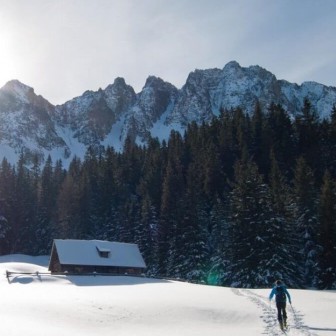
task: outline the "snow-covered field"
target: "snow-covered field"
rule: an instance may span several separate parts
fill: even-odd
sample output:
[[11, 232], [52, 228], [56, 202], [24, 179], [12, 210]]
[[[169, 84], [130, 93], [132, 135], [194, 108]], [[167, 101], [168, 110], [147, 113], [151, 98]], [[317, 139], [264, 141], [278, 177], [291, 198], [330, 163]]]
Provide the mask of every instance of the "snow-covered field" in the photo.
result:
[[[5, 270], [21, 272], [47, 272], [48, 257], [31, 257], [20, 255], [0, 256], [0, 335], [13, 336], [75, 336], [92, 335], [103, 336], [107, 335], [128, 336], [170, 336], [177, 335], [186, 336], [209, 335], [213, 336], [226, 335], [250, 336], [271, 335], [283, 335], [277, 325], [274, 302], [270, 304], [268, 300], [269, 289], [250, 290], [213, 287], [165, 280], [118, 276], [82, 276], [20, 275], [13, 275], [7, 280]], [[293, 307], [288, 307], [290, 329], [287, 335], [336, 335], [336, 291], [289, 290], [292, 297]]]

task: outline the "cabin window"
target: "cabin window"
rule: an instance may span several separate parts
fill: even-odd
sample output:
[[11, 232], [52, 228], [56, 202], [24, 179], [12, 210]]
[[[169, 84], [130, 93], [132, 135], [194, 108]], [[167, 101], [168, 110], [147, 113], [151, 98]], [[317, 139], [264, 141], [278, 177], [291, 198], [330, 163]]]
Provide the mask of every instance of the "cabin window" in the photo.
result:
[[109, 251], [99, 251], [99, 253], [100, 257], [104, 258], [108, 258], [109, 256]]
[[109, 258], [110, 254], [111, 251], [109, 249], [103, 248], [97, 246], [96, 248], [97, 248], [98, 253], [101, 258]]

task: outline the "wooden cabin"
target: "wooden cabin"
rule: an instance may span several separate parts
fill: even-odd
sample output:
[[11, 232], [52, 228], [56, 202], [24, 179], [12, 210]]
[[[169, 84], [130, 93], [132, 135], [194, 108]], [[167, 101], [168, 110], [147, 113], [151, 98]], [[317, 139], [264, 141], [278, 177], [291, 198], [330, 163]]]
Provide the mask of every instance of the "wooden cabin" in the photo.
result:
[[97, 274], [133, 275], [139, 275], [144, 272], [146, 265], [140, 252], [137, 244], [114, 242], [95, 240], [73, 240], [69, 239], [65, 240], [59, 239], [55, 239], [53, 242], [49, 267], [49, 272], [54, 273], [84, 274], [99, 273]]

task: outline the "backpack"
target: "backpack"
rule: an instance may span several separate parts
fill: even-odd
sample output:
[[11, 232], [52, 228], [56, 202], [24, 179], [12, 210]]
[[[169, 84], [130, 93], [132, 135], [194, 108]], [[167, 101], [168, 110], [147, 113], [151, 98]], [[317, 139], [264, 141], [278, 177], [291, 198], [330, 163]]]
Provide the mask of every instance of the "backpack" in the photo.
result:
[[276, 289], [276, 294], [275, 292], [276, 298], [276, 302], [286, 302], [286, 298], [285, 289], [283, 286], [277, 286]]

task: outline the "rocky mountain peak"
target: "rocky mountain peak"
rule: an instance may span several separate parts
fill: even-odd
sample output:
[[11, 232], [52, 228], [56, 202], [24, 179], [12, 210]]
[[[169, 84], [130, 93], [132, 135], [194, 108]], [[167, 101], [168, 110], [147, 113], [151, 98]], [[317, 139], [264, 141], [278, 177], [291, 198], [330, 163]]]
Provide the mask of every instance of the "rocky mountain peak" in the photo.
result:
[[116, 88], [123, 89], [127, 88], [128, 86], [125, 81], [125, 79], [121, 77], [116, 77], [113, 83], [113, 84], [110, 85], [106, 88], [112, 87]]
[[17, 93], [25, 93], [34, 92], [34, 89], [24, 84], [18, 80], [15, 79], [8, 82], [0, 89], [3, 91]]
[[149, 76], [146, 80], [144, 88], [145, 87], [150, 87], [161, 86], [165, 84], [165, 83], [161, 78], [154, 76]]
[[227, 71], [231, 69], [234, 70], [241, 69], [241, 68], [240, 64], [236, 61], [233, 61], [235, 60], [229, 62], [224, 66], [223, 70], [226, 70]]
[[5, 84], [0, 90], [0, 111], [8, 112], [12, 111], [16, 111], [19, 109], [25, 109], [29, 106], [40, 111], [45, 110], [45, 111], [53, 109], [53, 105], [49, 103], [46, 99], [39, 95], [36, 95], [33, 88], [24, 84], [17, 80], [12, 80]]
[[34, 89], [24, 84], [17, 80], [12, 80], [8, 82], [0, 89], [0, 94], [9, 98], [10, 99], [14, 99], [19, 100], [22, 102], [28, 103], [31, 102], [35, 95], [34, 90]]
[[16, 153], [24, 151], [38, 153], [43, 157], [53, 151], [59, 154], [52, 159], [71, 159], [75, 154], [82, 158], [88, 145], [98, 149], [109, 145], [121, 151], [124, 140], [129, 136], [139, 143], [145, 143], [149, 136], [154, 136], [160, 139], [167, 139], [172, 129], [182, 131], [192, 122], [200, 123], [208, 122], [223, 109], [242, 108], [245, 113], [253, 113], [257, 101], [266, 113], [270, 103], [280, 104], [293, 117], [302, 110], [304, 99], [308, 98], [314, 108], [321, 117], [328, 117], [336, 100], [336, 88], [312, 82], [305, 82], [301, 85], [293, 84], [283, 80], [279, 80], [270, 72], [259, 66], [243, 67], [233, 60], [220, 69], [195, 70], [191, 72], [182, 88], [178, 89], [171, 84], [158, 77], [152, 76], [148, 77], [142, 90], [138, 93], [121, 77], [116, 78], [113, 83], [102, 89], [95, 91], [86, 91], [80, 96], [72, 99], [62, 105], [54, 106], [42, 97], [35, 94], [34, 89], [16, 80], [8, 82], [0, 91], [0, 150], [5, 145]]

